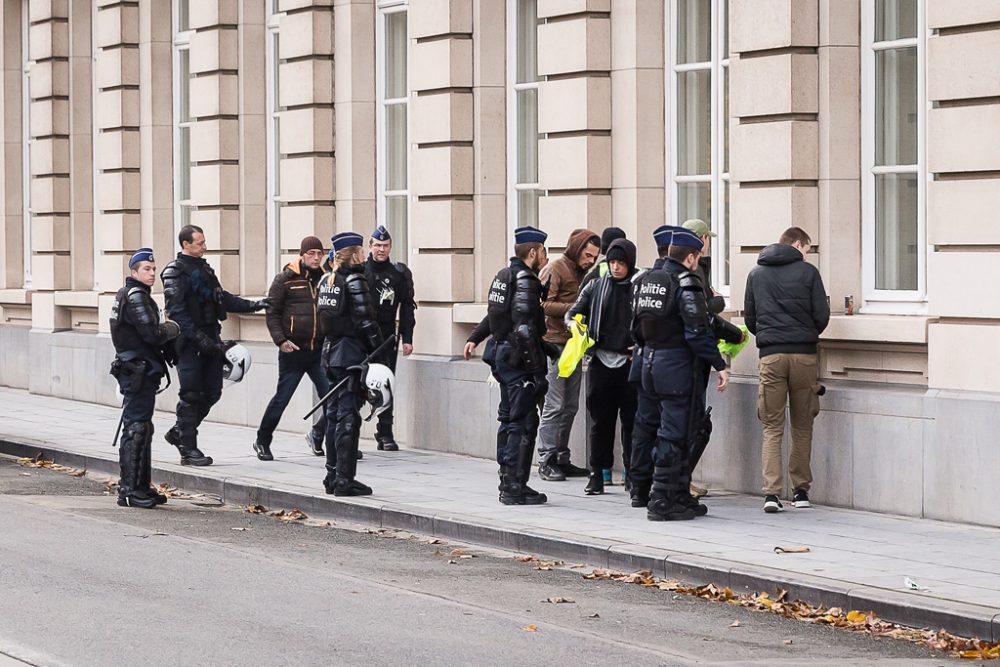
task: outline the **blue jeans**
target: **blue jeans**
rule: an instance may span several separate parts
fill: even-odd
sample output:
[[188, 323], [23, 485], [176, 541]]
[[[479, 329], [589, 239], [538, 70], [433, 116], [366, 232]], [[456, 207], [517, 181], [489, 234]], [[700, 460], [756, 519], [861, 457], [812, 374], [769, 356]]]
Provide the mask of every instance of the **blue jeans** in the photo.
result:
[[[289, 353], [279, 352], [278, 363], [278, 383], [276, 392], [266, 408], [257, 433], [257, 443], [270, 445], [275, 430], [285, 410], [304, 375], [308, 375], [320, 396], [325, 395], [331, 387], [321, 364], [321, 348], [312, 351], [300, 349]], [[326, 434], [325, 409], [324, 413], [313, 427], [314, 434]], [[328, 440], [327, 445], [333, 444]]]

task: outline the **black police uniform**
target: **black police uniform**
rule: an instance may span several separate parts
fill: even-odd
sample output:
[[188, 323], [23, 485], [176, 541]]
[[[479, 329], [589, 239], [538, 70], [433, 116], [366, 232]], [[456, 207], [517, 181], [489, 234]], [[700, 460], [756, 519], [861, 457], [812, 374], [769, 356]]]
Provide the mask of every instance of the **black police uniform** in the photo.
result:
[[[327, 406], [327, 475], [323, 482], [327, 492], [340, 496], [367, 495], [373, 493], [371, 488], [355, 480], [358, 444], [361, 425], [361, 411], [366, 399], [362, 363], [383, 344], [384, 338], [376, 320], [375, 310], [362, 265], [343, 265], [336, 270], [325, 274], [318, 285], [318, 313], [325, 338], [323, 350], [323, 366], [332, 385], [349, 378], [331, 397]], [[381, 357], [372, 361], [384, 363], [388, 360]]]
[[163, 348], [180, 333], [177, 325], [171, 322], [160, 323], [158, 308], [150, 296], [150, 288], [130, 276], [116, 295], [110, 320], [111, 337], [117, 353], [110, 372], [116, 379], [123, 394], [122, 435], [119, 448], [121, 478], [119, 485], [118, 505], [149, 507], [166, 502], [166, 497], [151, 488], [151, 442], [154, 430], [152, 420], [155, 404], [155, 397], [162, 378], [167, 372], [167, 362], [174, 352]]
[[[632, 506], [644, 508], [648, 505], [653, 471], [653, 453], [659, 421], [659, 407], [655, 397], [642, 388], [643, 353], [644, 345], [638, 318], [634, 318], [632, 331], [635, 344], [628, 382], [636, 384], [637, 394], [637, 408], [633, 425], [631, 455], [628, 476]], [[650, 271], [656, 271], [662, 269], [665, 259], [658, 257]], [[634, 278], [635, 289], [637, 289], [645, 273]]]
[[717, 348], [717, 339], [713, 333], [701, 280], [677, 261], [668, 258], [661, 269], [648, 272], [638, 281], [635, 296], [635, 311], [643, 341], [642, 387], [644, 391], [656, 399], [659, 407], [659, 421], [653, 458], [652, 486], [647, 516], [651, 520], [689, 519], [704, 513], [706, 509], [688, 494], [690, 479], [687, 456], [690, 409], [695, 385], [694, 359], [699, 357], [721, 372], [727, 368]]
[[[415, 325], [415, 308], [413, 277], [409, 268], [403, 263], [394, 263], [388, 260], [379, 263], [370, 254], [364, 266], [364, 270], [376, 312], [376, 319], [385, 340], [397, 332], [397, 312], [398, 314], [398, 327], [397, 348], [399, 343], [412, 344], [413, 332]], [[393, 436], [393, 408], [391, 406], [379, 414], [376, 431], [376, 439], [379, 450], [394, 451], [398, 449]], [[395, 373], [397, 357], [395, 347], [387, 356], [388, 366]]]
[[166, 266], [161, 275], [163, 283], [167, 314], [181, 329], [178, 357], [179, 398], [176, 409], [176, 422], [164, 438], [180, 450], [182, 465], [211, 465], [212, 459], [199, 450], [197, 440], [198, 428], [213, 406], [221, 397], [226, 346], [221, 339], [221, 322], [227, 318], [227, 313], [246, 313], [264, 309], [267, 300], [251, 301], [240, 298], [223, 289], [214, 271], [206, 260], [178, 253], [177, 258]]
[[547, 364], [542, 345], [542, 337], [545, 331], [544, 312], [541, 305], [543, 288], [536, 274], [521, 260], [515, 257], [510, 260], [510, 265], [500, 270], [492, 281], [488, 296], [488, 311], [489, 328], [493, 337], [486, 349], [483, 358], [491, 367], [494, 376], [500, 384], [501, 399], [498, 411], [497, 459], [500, 469], [500, 502], [506, 504], [540, 504], [547, 500], [546, 496], [527, 486], [539, 422], [539, 406], [547, 389]]

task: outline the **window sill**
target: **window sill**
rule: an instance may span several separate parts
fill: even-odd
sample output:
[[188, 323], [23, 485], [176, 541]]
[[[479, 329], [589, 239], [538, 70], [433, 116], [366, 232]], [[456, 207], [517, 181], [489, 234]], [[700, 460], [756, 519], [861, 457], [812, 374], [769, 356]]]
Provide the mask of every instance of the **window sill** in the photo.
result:
[[928, 325], [938, 319], [922, 315], [882, 315], [865, 314], [852, 316], [836, 315], [831, 317], [829, 325], [821, 336], [821, 341], [845, 341], [926, 344]]
[[455, 323], [468, 324], [478, 324], [486, 316], [487, 306], [485, 303], [465, 303], [461, 304], [454, 304], [452, 307], [452, 321]]

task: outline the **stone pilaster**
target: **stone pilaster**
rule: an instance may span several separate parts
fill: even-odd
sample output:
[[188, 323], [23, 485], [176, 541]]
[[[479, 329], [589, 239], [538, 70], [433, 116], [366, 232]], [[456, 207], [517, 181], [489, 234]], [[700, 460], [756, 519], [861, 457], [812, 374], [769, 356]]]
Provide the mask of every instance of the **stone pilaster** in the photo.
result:
[[599, 231], [611, 221], [612, 153], [611, 126], [611, 0], [538, 0], [538, 75], [543, 79], [539, 84], [538, 103], [539, 157], [539, 187], [546, 193], [539, 201], [539, 226], [550, 234], [550, 246], [559, 250], [574, 228], [584, 227]]

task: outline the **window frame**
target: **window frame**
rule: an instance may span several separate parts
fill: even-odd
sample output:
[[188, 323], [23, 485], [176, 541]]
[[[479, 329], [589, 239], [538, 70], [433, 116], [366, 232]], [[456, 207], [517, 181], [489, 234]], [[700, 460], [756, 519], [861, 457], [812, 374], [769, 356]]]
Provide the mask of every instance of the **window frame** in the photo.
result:
[[[537, 92], [541, 79], [537, 72], [537, 36], [535, 41], [536, 53], [536, 81], [530, 82], [518, 83], [518, 34], [521, 0], [507, 0], [507, 8], [506, 99], [507, 127], [507, 209], [508, 243], [511, 250], [513, 246], [513, 231], [522, 225], [520, 218], [519, 203], [519, 192], [534, 191], [538, 193], [537, 202], [544, 196], [544, 191], [539, 186], [539, 181], [520, 183], [518, 179], [520, 149], [517, 104], [517, 93], [526, 90], [536, 90], [536, 128], [537, 126]], [[536, 157], [542, 133], [536, 133]], [[537, 34], [537, 1], [536, 3], [535, 29]], [[536, 207], [536, 226], [538, 217], [538, 212]]]
[[[195, 31], [188, 26], [186, 30], [180, 30], [181, 10], [181, 3], [187, 3], [191, 0], [172, 0], [172, 64], [173, 148], [172, 153], [173, 163], [174, 230], [176, 235], [184, 224], [190, 224], [190, 213], [193, 208], [189, 198], [181, 200], [181, 183], [184, 168], [188, 170], [188, 187], [190, 196], [191, 173], [190, 146], [190, 118], [182, 122], [181, 96], [180, 91], [182, 85], [186, 86], [187, 93], [184, 97], [190, 106], [190, 64], [188, 65], [187, 80], [182, 82], [181, 69], [181, 52], [190, 50], [190, 37]], [[182, 165], [179, 159], [182, 145], [182, 128], [187, 129], [187, 165]], [[190, 12], [188, 8], [185, 18], [189, 19]], [[186, 114], [190, 116], [190, 107]]]
[[278, 89], [280, 78], [280, 55], [279, 51], [280, 21], [285, 16], [285, 12], [278, 11], [276, 0], [267, 0], [265, 31], [266, 147], [266, 233], [265, 253], [267, 265], [272, 273], [280, 272], [282, 264], [281, 230], [280, 159], [280, 133], [281, 111]]
[[[729, 80], [730, 55], [728, 46], [729, 34], [727, 23], [729, 14], [729, 0], [710, 0], [711, 16], [711, 60], [692, 63], [678, 63], [676, 48], [678, 41], [678, 2], [671, 0], [665, 12], [664, 68], [665, 84], [665, 136], [669, 138], [668, 161], [665, 186], [670, 200], [666, 210], [666, 224], [681, 225], [679, 186], [690, 183], [706, 183], [710, 184], [711, 229], [717, 236], [712, 239], [710, 254], [712, 258], [712, 281], [714, 289], [728, 300], [731, 295], [731, 274], [727, 269], [731, 253], [729, 246], [730, 226], [726, 221], [729, 215], [728, 194], [731, 178], [728, 162], [728, 106], [726, 97], [726, 85]], [[695, 71], [708, 71], [710, 78], [711, 119], [710, 124], [710, 170], [709, 174], [687, 175], [678, 174], [679, 118], [678, 75]]]
[[[926, 196], [928, 176], [926, 154], [926, 123], [928, 102], [926, 96], [926, 65], [927, 49], [926, 0], [917, 0], [917, 28], [915, 37], [879, 42], [875, 42], [876, 0], [861, 0], [861, 164], [862, 272], [863, 303], [860, 308], [860, 313], [877, 314], [918, 315], [927, 313], [927, 261]], [[876, 166], [876, 70], [876, 51], [916, 46], [917, 87], [917, 164], [902, 166]], [[913, 290], [876, 289], [877, 236], [876, 221], [876, 174], [915, 174], [917, 178], [917, 288]]]
[[22, 145], [22, 232], [23, 289], [32, 288], [32, 230], [33, 214], [31, 204], [31, 149], [30, 108], [31, 102], [30, 85], [31, 69], [35, 62], [30, 59], [30, 23], [28, 3], [26, 0], [21, 5], [21, 33], [22, 95], [21, 133]]
[[[375, 52], [376, 60], [376, 156], [377, 192], [376, 215], [379, 223], [389, 228], [388, 198], [403, 198], [406, 203], [405, 236], [404, 243], [398, 244], [394, 241], [392, 251], [396, 261], [409, 262], [411, 237], [412, 204], [410, 196], [410, 181], [412, 172], [410, 158], [411, 121], [409, 67], [410, 63], [409, 0], [379, 0], [376, 4]], [[406, 13], [406, 48], [407, 52], [406, 95], [401, 98], [386, 98], [385, 82], [386, 70], [386, 17], [397, 13]], [[387, 110], [388, 106], [401, 106], [405, 108], [407, 138], [403, 158], [406, 162], [406, 189], [387, 190], [389, 163], [387, 137]]]

